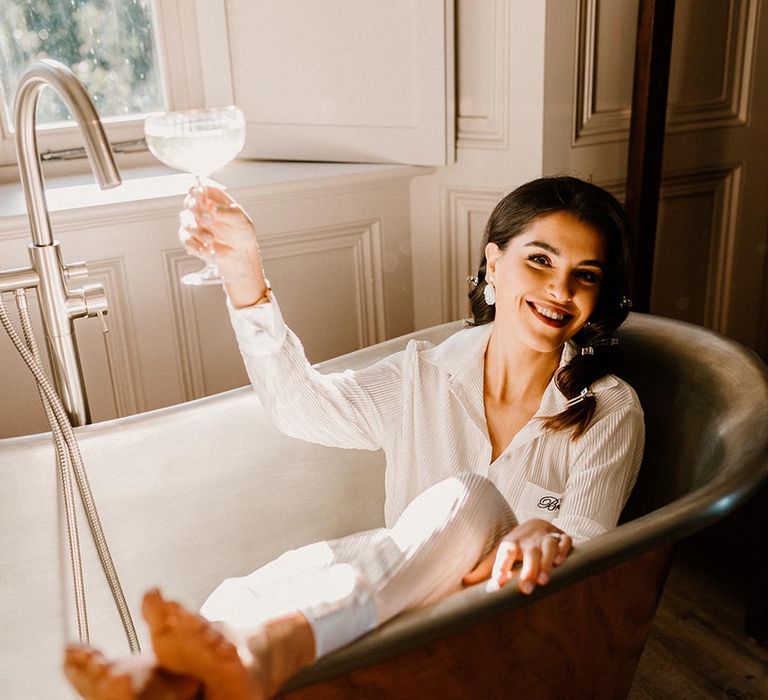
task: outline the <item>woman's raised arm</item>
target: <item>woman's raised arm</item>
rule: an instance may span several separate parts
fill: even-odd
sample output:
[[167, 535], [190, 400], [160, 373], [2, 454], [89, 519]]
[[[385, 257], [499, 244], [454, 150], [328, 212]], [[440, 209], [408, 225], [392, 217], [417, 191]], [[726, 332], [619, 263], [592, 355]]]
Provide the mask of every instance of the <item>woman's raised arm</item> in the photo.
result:
[[281, 431], [295, 437], [330, 446], [364, 449], [378, 449], [385, 446], [388, 437], [397, 434], [396, 426], [402, 415], [401, 406], [402, 352], [367, 369], [324, 375], [315, 370], [309, 363], [299, 340], [284, 324], [277, 301], [269, 292], [262, 268], [262, 260], [253, 223], [239, 204], [219, 189], [207, 186], [204, 197], [190, 190], [181, 216], [180, 237], [189, 253], [205, 259], [212, 245], [231, 305], [230, 316], [242, 356], [252, 384], [264, 408]]

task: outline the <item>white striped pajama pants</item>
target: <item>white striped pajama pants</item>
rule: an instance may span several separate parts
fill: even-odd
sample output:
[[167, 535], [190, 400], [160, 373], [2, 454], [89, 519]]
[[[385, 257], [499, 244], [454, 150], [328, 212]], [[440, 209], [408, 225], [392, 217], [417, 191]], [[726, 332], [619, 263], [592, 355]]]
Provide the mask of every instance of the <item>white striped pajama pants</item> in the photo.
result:
[[316, 543], [290, 551], [245, 577], [227, 579], [212, 593], [201, 608], [201, 614], [210, 620], [221, 621], [238, 628], [256, 627], [271, 619], [297, 610], [306, 616], [313, 630], [318, 658], [347, 644], [404, 611], [433, 603], [460, 589], [462, 579], [517, 523], [509, 505], [493, 484], [482, 476], [470, 473], [442, 481], [426, 490], [410, 503], [391, 529], [383, 528], [350, 535], [334, 541]]

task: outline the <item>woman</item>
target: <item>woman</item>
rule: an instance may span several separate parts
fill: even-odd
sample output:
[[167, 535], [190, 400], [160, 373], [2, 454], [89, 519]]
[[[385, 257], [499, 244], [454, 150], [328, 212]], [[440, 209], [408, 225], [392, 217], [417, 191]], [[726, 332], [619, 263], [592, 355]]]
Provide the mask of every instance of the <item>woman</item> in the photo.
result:
[[212, 245], [225, 281], [233, 326], [252, 382], [264, 406], [283, 432], [331, 446], [384, 450], [387, 458], [385, 528], [291, 551], [247, 577], [226, 580], [205, 602], [200, 617], [150, 591], [143, 602], [155, 654], [127, 664], [105, 662], [97, 652], [72, 646], [67, 653], [64, 670], [79, 692], [86, 698], [190, 697], [202, 688], [204, 698], [251, 699], [271, 696], [297, 670], [378, 626], [400, 612], [439, 600], [462, 586], [489, 580], [488, 591], [506, 585], [515, 575], [524, 594], [545, 583], [575, 545], [614, 527], [638, 473], [644, 437], [642, 411], [633, 389], [608, 372], [614, 330], [625, 320], [629, 230], [621, 206], [606, 191], [572, 177], [543, 178], [519, 187], [499, 203], [489, 219], [481, 264], [470, 295], [474, 321], [437, 347], [414, 341], [404, 350], [364, 370], [324, 376], [309, 367], [299, 340], [286, 327], [263, 271], [253, 226], [241, 208], [221, 191], [209, 188], [205, 204], [189, 199], [181, 231], [189, 251], [202, 257]]

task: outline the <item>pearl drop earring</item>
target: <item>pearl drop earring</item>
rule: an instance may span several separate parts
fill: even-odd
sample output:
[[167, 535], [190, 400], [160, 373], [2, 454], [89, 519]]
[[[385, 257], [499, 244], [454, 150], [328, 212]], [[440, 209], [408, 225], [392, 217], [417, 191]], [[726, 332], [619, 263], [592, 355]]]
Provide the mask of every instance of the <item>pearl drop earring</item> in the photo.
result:
[[493, 285], [493, 281], [492, 276], [489, 275], [486, 279], [486, 285], [484, 289], [484, 298], [488, 306], [494, 305], [496, 300], [495, 288]]

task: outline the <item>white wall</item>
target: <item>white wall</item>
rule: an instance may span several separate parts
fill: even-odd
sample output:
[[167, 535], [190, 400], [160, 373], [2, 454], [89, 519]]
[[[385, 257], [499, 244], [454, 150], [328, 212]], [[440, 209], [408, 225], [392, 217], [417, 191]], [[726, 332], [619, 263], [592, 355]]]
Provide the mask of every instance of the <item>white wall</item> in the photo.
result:
[[[185, 254], [177, 239], [178, 214], [190, 176], [161, 171], [161, 175], [142, 172], [116, 189], [101, 194], [94, 185], [76, 184], [81, 178], [49, 193], [53, 229], [65, 261], [88, 260], [91, 277], [83, 282], [103, 282], [110, 304], [106, 344], [97, 319], [80, 319], [75, 324], [92, 414], [95, 421], [171, 405], [247, 384], [247, 380], [228, 320], [221, 287], [190, 288], [179, 283], [179, 276], [200, 267], [199, 261]], [[302, 339], [311, 362], [327, 359], [413, 330], [409, 205], [409, 182], [421, 169], [407, 166], [322, 164], [235, 163], [216, 175], [251, 214], [259, 233], [265, 267], [288, 321]], [[0, 437], [39, 431], [47, 428], [32, 379], [3, 332], [0, 336], [2, 392], [0, 399]], [[2, 186], [0, 194], [0, 260], [4, 268], [27, 266], [27, 224], [18, 187]], [[38, 341], [43, 346], [43, 335], [38, 323]]]

